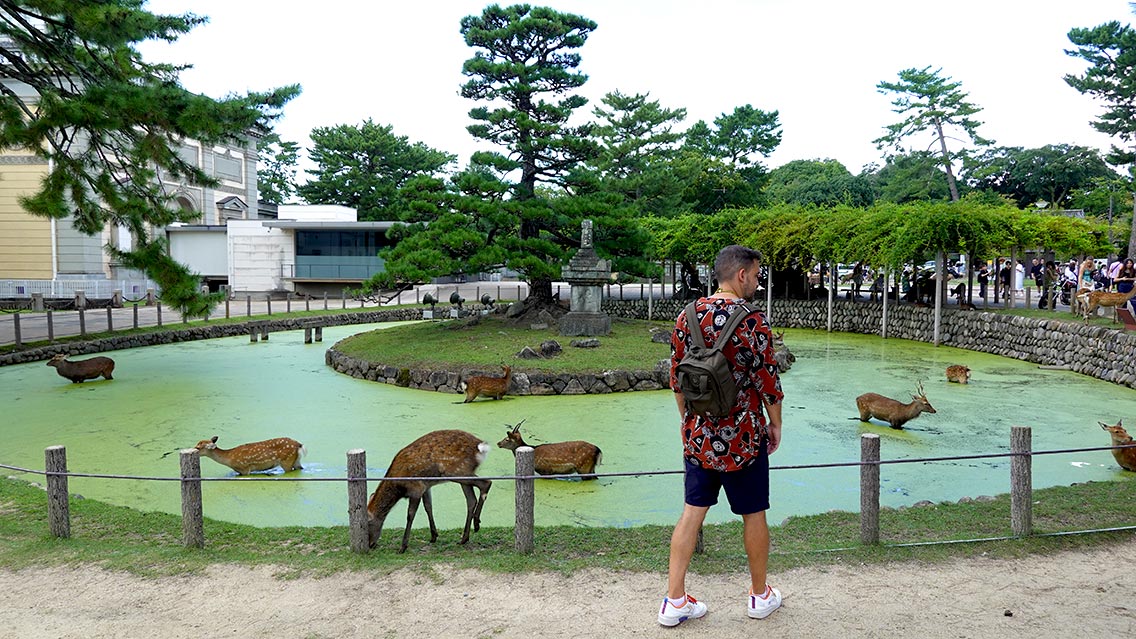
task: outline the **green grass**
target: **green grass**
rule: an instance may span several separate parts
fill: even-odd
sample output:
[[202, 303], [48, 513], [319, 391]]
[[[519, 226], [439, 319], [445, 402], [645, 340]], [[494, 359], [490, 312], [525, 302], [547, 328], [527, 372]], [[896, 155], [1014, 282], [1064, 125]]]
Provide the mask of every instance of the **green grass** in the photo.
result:
[[[648, 322], [613, 318], [611, 335], [598, 338], [601, 343], [600, 348], [578, 348], [569, 346], [572, 338], [560, 336], [555, 329], [533, 330], [527, 327], [511, 326], [499, 316], [485, 316], [472, 325], [464, 320], [420, 323], [363, 333], [343, 340], [336, 346], [340, 351], [359, 359], [415, 369], [438, 367], [459, 363], [464, 367], [495, 368], [507, 363], [517, 370], [552, 372], [595, 373], [610, 369], [633, 370], [652, 370], [659, 360], [670, 356], [670, 343], [655, 343], [650, 340], [652, 327], [670, 331], [674, 322]], [[541, 342], [554, 339], [562, 345], [563, 353], [555, 358], [518, 362], [512, 356], [527, 346], [539, 351]]]
[[[285, 566], [282, 576], [327, 575], [343, 571], [366, 570], [384, 573], [404, 567], [429, 573], [435, 563], [498, 572], [547, 571], [568, 574], [587, 568], [665, 573], [671, 527], [591, 528], [563, 526], [536, 529], [534, 554], [520, 555], [513, 550], [513, 530], [505, 527], [482, 528], [465, 547], [457, 544], [460, 530], [441, 530], [437, 544], [429, 544], [427, 530], [414, 529], [406, 554], [395, 553], [401, 538], [401, 517], [392, 516], [377, 549], [364, 555], [349, 552], [347, 526], [263, 528], [205, 520], [205, 549], [183, 548], [179, 516], [145, 512], [74, 497], [71, 502], [71, 538], [59, 539], [50, 536], [44, 490], [22, 481], [0, 478], [0, 568], [13, 569], [35, 566], [93, 564], [146, 576], [157, 576], [198, 572], [212, 564]], [[772, 529], [771, 571], [782, 571], [793, 567], [916, 560], [931, 562], [966, 556], [1016, 557], [1100, 545], [1131, 538], [1131, 531], [922, 546], [898, 546], [894, 544], [1010, 536], [1008, 495], [989, 501], [881, 511], [881, 546], [860, 545], [858, 515], [842, 512], [792, 518]], [[1136, 500], [1131, 499], [1129, 482], [1099, 482], [1034, 491], [1034, 533], [1115, 527], [1136, 524]], [[705, 552], [695, 557], [692, 570], [706, 574], [744, 570], [740, 522], [705, 527]]]

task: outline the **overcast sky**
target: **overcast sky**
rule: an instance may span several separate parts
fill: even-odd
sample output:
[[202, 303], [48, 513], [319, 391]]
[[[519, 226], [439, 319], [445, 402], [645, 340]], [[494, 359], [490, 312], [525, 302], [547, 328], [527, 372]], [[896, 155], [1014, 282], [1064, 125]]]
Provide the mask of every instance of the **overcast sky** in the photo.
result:
[[[837, 159], [854, 173], [882, 156], [871, 142], [900, 117], [891, 111], [891, 98], [875, 90], [880, 81], [896, 81], [899, 70], [931, 66], [961, 84], [973, 103], [982, 108], [980, 134], [1000, 145], [1031, 147], [1062, 143], [1108, 148], [1108, 138], [1089, 127], [1101, 106], [1066, 85], [1063, 75], [1084, 72], [1085, 62], [1066, 55], [1068, 30], [1116, 20], [1126, 24], [1136, 21], [1127, 1], [954, 0], [946, 3], [923, 0], [550, 0], [540, 4], [589, 18], [598, 24], [581, 51], [581, 71], [590, 77], [580, 92], [591, 101], [580, 111], [587, 117], [603, 95], [616, 89], [625, 94], [648, 93], [665, 107], [688, 109], [687, 124], [712, 119], [743, 104], [780, 113], [784, 141], [765, 164], [775, 167], [795, 159]], [[457, 155], [463, 167], [472, 151], [485, 147], [466, 132], [469, 110], [479, 104], [459, 97], [462, 63], [474, 53], [458, 33], [462, 16], [480, 14], [487, 1], [439, 0], [282, 2], [278, 0], [151, 0], [149, 9], [158, 13], [194, 13], [210, 20], [173, 44], [155, 43], [142, 47], [147, 60], [193, 64], [181, 77], [186, 88], [215, 97], [297, 83], [304, 89], [275, 127], [282, 137], [308, 147], [312, 128], [373, 121], [393, 126], [395, 133]]]

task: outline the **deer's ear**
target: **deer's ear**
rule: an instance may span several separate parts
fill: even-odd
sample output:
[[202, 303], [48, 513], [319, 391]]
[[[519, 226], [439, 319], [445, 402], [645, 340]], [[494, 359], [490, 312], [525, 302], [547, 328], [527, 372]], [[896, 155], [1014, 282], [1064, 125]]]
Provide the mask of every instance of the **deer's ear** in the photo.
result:
[[218, 439], [218, 436], [213, 436], [210, 441], [213, 443], [216, 443]]

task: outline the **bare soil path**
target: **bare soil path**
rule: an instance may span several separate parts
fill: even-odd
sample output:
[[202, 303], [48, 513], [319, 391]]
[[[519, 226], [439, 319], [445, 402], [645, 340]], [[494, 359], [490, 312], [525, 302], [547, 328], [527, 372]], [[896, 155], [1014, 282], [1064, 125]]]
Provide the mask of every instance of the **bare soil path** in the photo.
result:
[[1094, 549], [1009, 560], [972, 558], [931, 565], [914, 562], [860, 567], [838, 565], [795, 569], [772, 576], [785, 595], [784, 608], [764, 621], [748, 620], [744, 613], [745, 582], [743, 575], [691, 575], [688, 588], [711, 607], [708, 615], [670, 630], [657, 626], [655, 616], [666, 576], [659, 574], [590, 570], [568, 577], [549, 573], [500, 574], [438, 566], [422, 571], [403, 570], [386, 576], [350, 572], [327, 578], [280, 579], [272, 568], [214, 567], [202, 575], [146, 579], [94, 567], [52, 568], [0, 571], [0, 638], [80, 639], [249, 637], [332, 638], [496, 637], [532, 639], [568, 637], [837, 637], [1136, 637], [1136, 579], [1133, 572], [1135, 538]]

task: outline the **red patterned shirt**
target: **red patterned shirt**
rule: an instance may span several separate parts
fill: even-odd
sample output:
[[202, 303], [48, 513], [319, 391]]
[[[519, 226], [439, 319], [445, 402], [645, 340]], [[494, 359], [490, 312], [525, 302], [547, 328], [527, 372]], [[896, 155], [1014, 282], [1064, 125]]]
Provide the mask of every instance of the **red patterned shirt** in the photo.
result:
[[[704, 468], [727, 472], [742, 469], [761, 454], [761, 440], [767, 433], [762, 401], [770, 405], [782, 402], [783, 394], [774, 355], [772, 331], [763, 313], [755, 311], [741, 323], [722, 351], [732, 364], [738, 391], [734, 408], [727, 417], [715, 418], [695, 414], [688, 405], [682, 420], [682, 435], [685, 457], [698, 462]], [[714, 344], [730, 313], [740, 306], [737, 301], [717, 298], [700, 298], [696, 305], [696, 312], [705, 342], [709, 346]], [[677, 389], [676, 367], [691, 343], [685, 310], [677, 318], [673, 335], [670, 380], [672, 389]]]

